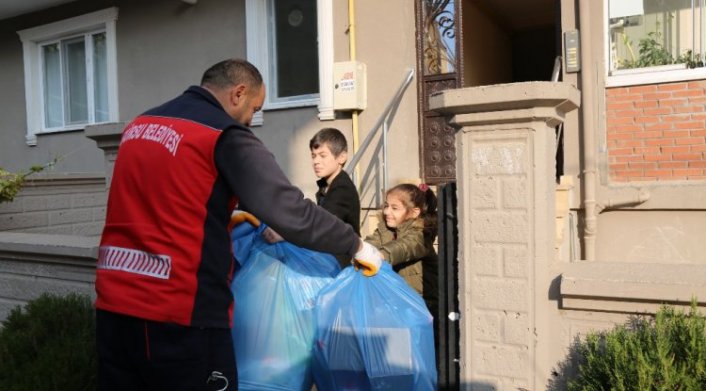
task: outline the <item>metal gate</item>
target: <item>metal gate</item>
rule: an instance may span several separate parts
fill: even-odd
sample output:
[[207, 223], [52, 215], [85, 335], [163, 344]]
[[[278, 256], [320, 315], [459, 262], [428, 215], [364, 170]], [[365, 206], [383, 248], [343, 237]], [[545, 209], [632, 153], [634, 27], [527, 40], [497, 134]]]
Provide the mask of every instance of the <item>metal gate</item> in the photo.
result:
[[459, 314], [458, 291], [458, 241], [456, 183], [452, 182], [438, 186], [438, 211], [439, 231], [438, 242], [439, 264], [439, 306], [438, 313], [433, 315], [437, 320], [436, 328], [438, 371], [438, 390], [443, 391], [459, 390]]
[[463, 66], [461, 16], [461, 0], [416, 0], [418, 103], [421, 176], [426, 184], [441, 184], [455, 180], [455, 129], [449, 125], [446, 118], [429, 108], [429, 97], [435, 93], [444, 90], [463, 87]]

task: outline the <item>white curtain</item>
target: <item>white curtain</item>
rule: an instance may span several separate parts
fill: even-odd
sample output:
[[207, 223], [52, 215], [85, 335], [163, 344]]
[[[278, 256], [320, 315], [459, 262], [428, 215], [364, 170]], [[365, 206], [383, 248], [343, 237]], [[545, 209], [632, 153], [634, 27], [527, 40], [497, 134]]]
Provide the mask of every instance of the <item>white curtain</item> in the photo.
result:
[[84, 37], [74, 39], [61, 42], [65, 53], [66, 84], [66, 100], [67, 110], [66, 125], [88, 123], [88, 110], [86, 70], [86, 50]]
[[108, 93], [107, 62], [106, 35], [104, 32], [93, 35], [93, 44], [94, 100], [94, 114], [95, 122], [106, 122], [109, 120], [108, 105]]
[[58, 44], [52, 44], [43, 46], [43, 57], [44, 67], [43, 71], [44, 85], [45, 127], [50, 128], [63, 126], [63, 122], [61, 68], [61, 58]]

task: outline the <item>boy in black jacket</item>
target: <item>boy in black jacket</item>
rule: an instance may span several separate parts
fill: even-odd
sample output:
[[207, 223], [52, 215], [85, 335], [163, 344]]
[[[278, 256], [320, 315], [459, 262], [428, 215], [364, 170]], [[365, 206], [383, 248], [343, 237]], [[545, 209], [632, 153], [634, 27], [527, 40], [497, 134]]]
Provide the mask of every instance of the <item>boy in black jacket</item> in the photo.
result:
[[[317, 204], [351, 226], [356, 233], [360, 234], [360, 203], [358, 193], [348, 174], [342, 169], [347, 159], [347, 142], [345, 136], [336, 128], [323, 128], [310, 141], [312, 164], [316, 176], [320, 178], [317, 182], [319, 189], [316, 194]], [[349, 265], [349, 260], [345, 260], [339, 257], [339, 261], [343, 267]]]

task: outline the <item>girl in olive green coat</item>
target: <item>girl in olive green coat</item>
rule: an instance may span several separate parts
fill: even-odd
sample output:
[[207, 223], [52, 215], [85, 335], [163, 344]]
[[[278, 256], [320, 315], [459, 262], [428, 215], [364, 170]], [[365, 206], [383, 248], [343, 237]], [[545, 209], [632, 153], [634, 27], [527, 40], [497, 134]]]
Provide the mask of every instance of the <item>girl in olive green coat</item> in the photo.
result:
[[437, 220], [436, 211], [437, 201], [433, 191], [423, 184], [418, 187], [411, 184], [401, 184], [387, 191], [385, 204], [382, 213], [382, 218], [373, 234], [366, 237], [365, 241], [378, 248], [385, 259], [392, 264], [393, 269], [403, 277], [409, 285], [422, 295], [432, 315], [436, 317], [438, 302], [438, 258], [433, 246], [434, 241], [437, 234]]

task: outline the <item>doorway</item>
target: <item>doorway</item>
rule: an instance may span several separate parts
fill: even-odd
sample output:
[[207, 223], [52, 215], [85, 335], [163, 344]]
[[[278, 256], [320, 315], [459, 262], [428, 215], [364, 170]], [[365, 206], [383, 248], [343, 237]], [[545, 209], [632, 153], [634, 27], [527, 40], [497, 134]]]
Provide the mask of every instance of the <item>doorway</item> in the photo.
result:
[[440, 184], [455, 181], [455, 131], [440, 114], [429, 110], [428, 101], [431, 94], [448, 89], [530, 81], [547, 81], [551, 79], [555, 59], [561, 52], [560, 0], [416, 0], [417, 34], [418, 105], [421, 175], [425, 183]]

